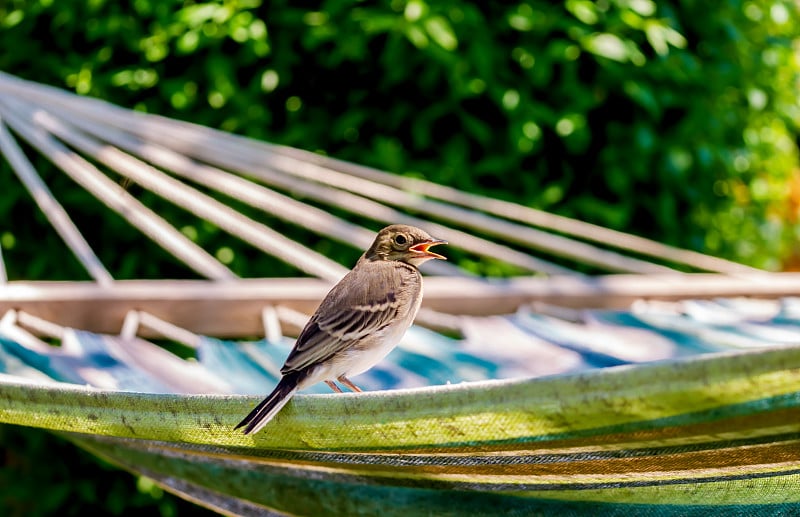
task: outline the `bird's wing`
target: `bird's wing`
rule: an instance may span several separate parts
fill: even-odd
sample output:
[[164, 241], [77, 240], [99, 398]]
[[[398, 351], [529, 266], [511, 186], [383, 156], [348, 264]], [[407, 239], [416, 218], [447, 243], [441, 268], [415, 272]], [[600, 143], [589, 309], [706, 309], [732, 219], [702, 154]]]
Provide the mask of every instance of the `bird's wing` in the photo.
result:
[[404, 318], [419, 293], [420, 285], [418, 273], [414, 267], [405, 265], [400, 266], [387, 262], [364, 262], [360, 263], [343, 278], [328, 294], [299, 336], [281, 371], [285, 373], [300, 370], [325, 360], [359, 343], [362, 339], [382, 330], [398, 318]]

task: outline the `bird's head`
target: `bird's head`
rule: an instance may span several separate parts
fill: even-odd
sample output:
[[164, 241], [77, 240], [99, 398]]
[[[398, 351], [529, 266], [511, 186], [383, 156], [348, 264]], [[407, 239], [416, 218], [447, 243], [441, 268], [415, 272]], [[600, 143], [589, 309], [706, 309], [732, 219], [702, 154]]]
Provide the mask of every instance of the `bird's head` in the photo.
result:
[[404, 262], [414, 266], [418, 266], [430, 259], [439, 259], [446, 260], [445, 257], [429, 250], [431, 246], [448, 243], [446, 241], [435, 239], [421, 229], [406, 225], [391, 225], [381, 230], [377, 235], [372, 245], [363, 257], [368, 260], [391, 260]]

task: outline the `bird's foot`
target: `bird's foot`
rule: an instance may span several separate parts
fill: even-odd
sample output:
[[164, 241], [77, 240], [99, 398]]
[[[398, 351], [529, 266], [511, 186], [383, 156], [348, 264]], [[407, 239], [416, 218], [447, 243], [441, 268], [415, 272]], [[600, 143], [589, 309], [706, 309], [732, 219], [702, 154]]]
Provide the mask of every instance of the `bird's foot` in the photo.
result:
[[343, 375], [338, 377], [338, 380], [344, 385], [354, 392], [362, 392], [363, 390], [361, 389], [346, 377]]
[[326, 381], [328, 380], [324, 381], [332, 390], [338, 393], [342, 393], [343, 392], [341, 388], [332, 381]]

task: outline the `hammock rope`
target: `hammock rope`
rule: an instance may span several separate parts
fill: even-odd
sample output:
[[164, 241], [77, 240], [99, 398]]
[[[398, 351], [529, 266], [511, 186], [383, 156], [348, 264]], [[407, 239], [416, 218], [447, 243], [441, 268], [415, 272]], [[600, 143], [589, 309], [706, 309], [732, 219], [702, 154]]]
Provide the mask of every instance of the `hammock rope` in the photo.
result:
[[[754, 269], [668, 246], [509, 203], [463, 193], [422, 180], [396, 178], [374, 170], [306, 152], [259, 142], [181, 121], [126, 110], [98, 100], [75, 95], [0, 73], [0, 91], [8, 96], [0, 106], [17, 133], [30, 140], [28, 126], [38, 127], [82, 151], [85, 155], [163, 195], [169, 195], [176, 186], [181, 195], [167, 198], [234, 233], [268, 253], [276, 255], [313, 275], [332, 280], [342, 275], [342, 269], [297, 243], [286, 243], [285, 238], [254, 222], [245, 222], [214, 199], [203, 197], [195, 190], [139, 160], [144, 160], [180, 176], [242, 200], [272, 214], [303, 214], [292, 221], [312, 231], [362, 247], [369, 239], [370, 232], [252, 181], [287, 191], [384, 223], [401, 222], [418, 225], [472, 253], [496, 258], [524, 269], [554, 274], [574, 274], [568, 269], [512, 248], [498, 241], [511, 242], [609, 271], [643, 273], [669, 273], [674, 269], [582, 242], [587, 240], [691, 268], [736, 274], [753, 273]], [[406, 209], [491, 236], [491, 240], [451, 227], [407, 215]], [[464, 274], [447, 264], [434, 266], [433, 273]]]
[[4, 258], [3, 259], [2, 243], [0, 243], [0, 284], [4, 285], [7, 284], [8, 280]]
[[6, 158], [19, 179], [25, 186], [43, 213], [77, 258], [91, 276], [101, 285], [109, 285], [113, 280], [112, 276], [102, 264], [71, 219], [64, 208], [55, 198], [50, 190], [34, 169], [5, 126], [4, 120], [0, 117], [0, 151]]
[[438, 200], [502, 217], [511, 220], [584, 240], [603, 244], [640, 255], [664, 260], [703, 271], [731, 274], [754, 273], [757, 269], [719, 258], [670, 246], [648, 239], [510, 202], [467, 192], [419, 178], [394, 175], [375, 169], [298, 149], [272, 145], [275, 152], [288, 155], [307, 162], [323, 165], [357, 177], [388, 185], [411, 194], [424, 195]]
[[[0, 99], [0, 108], [3, 114], [3, 120], [11, 123], [14, 130], [74, 180], [110, 208], [123, 217], [136, 228], [174, 256], [205, 277], [218, 280], [231, 278], [235, 276], [231, 271], [167, 222], [136, 199], [123, 188], [105, 175], [93, 165], [44, 132], [28, 125], [22, 120], [4, 110], [6, 104]], [[74, 253], [80, 253], [70, 246]]]

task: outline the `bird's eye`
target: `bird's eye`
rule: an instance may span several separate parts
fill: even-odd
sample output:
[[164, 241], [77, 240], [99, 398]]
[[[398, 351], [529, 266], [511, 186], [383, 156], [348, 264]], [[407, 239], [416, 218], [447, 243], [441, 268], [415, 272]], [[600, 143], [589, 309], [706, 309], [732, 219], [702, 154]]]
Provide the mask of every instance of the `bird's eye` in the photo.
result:
[[404, 235], [400, 234], [399, 234], [395, 236], [394, 241], [396, 244], [401, 246], [406, 244], [407, 243], [407, 239]]

